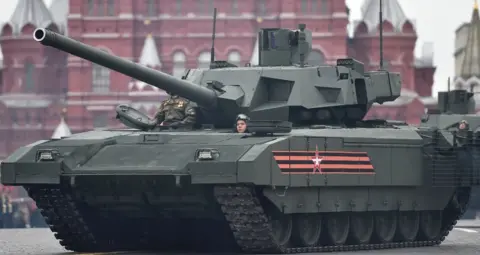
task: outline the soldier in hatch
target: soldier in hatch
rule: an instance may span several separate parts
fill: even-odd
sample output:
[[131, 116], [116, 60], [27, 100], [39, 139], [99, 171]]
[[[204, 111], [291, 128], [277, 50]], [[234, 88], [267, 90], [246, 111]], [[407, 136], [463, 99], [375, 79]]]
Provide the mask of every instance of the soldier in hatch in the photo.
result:
[[158, 125], [174, 127], [191, 127], [195, 124], [196, 120], [196, 112], [193, 103], [186, 99], [182, 98], [176, 95], [169, 93], [170, 97], [164, 100], [161, 104], [155, 116]]
[[246, 133], [248, 132], [247, 125], [248, 120], [249, 122], [249, 118], [247, 115], [243, 114], [239, 114], [236, 119], [236, 127], [235, 129], [236, 133]]

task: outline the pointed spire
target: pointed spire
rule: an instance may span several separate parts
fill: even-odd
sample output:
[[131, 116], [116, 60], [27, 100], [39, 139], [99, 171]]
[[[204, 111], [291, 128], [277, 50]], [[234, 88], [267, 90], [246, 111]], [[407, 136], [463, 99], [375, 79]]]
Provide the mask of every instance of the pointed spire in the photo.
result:
[[[153, 35], [149, 33], [146, 37], [144, 43], [139, 59], [139, 64], [153, 68], [158, 68], [162, 67], [162, 65], [157, 48]], [[149, 84], [136, 80], [129, 82], [129, 90], [134, 91], [134, 90], [143, 91], [145, 87]], [[160, 90], [156, 87], [150, 87], [155, 91]], [[146, 21], [145, 24], [147, 25], [150, 23]]]
[[468, 30], [468, 34], [466, 44], [464, 50], [464, 55], [459, 75], [465, 82], [474, 77], [480, 78], [480, 21], [477, 1], [475, 1], [474, 4], [471, 22]]
[[152, 34], [148, 34], [145, 39], [142, 51], [139, 59], [139, 63], [146, 66], [153, 67], [161, 67], [162, 65], [154, 38], [153, 38]]
[[[383, 0], [382, 5], [383, 21], [387, 21], [392, 24], [392, 25], [396, 31], [401, 31], [404, 24], [409, 21], [404, 12], [401, 6], [397, 0]], [[376, 31], [379, 25], [379, 20], [380, 0], [365, 0], [362, 9], [362, 20], [367, 25], [369, 33]]]
[[472, 16], [471, 23], [475, 23], [473, 22], [480, 20], [478, 7], [478, 3], [477, 0], [474, 0], [473, 12]]
[[53, 19], [51, 15], [44, 2], [45, 1], [27, 0], [18, 0], [16, 7], [10, 19], [10, 21], [13, 27], [14, 33], [19, 33], [24, 26], [28, 24], [31, 24], [37, 27], [45, 27], [53, 23]]
[[257, 36], [254, 47], [253, 51], [251, 55], [250, 63], [252, 66], [259, 65], [259, 39], [258, 34]]
[[53, 0], [51, 4], [50, 5], [49, 10], [50, 12], [54, 22], [59, 26], [60, 32], [66, 34], [67, 32], [67, 18], [69, 11], [69, 0]]
[[67, 137], [71, 135], [71, 131], [69, 127], [66, 123], [64, 117], [66, 113], [66, 109], [65, 107], [62, 111], [62, 114], [61, 119], [59, 124], [54, 131], [52, 137], [50, 138], [55, 139], [60, 139], [63, 137]]

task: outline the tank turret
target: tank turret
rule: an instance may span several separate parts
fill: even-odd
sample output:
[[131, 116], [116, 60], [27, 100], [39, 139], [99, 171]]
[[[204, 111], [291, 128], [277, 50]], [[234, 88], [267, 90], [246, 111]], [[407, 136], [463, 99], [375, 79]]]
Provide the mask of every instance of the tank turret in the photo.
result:
[[436, 109], [430, 109], [421, 117], [422, 126], [427, 126], [450, 130], [451, 129], [458, 130], [461, 124], [464, 123], [468, 126], [469, 130], [477, 132], [480, 130], [480, 118], [475, 112], [475, 106], [474, 93], [463, 89], [450, 90], [450, 78], [448, 81], [448, 90], [444, 91], [438, 92], [438, 104]]
[[305, 62], [311, 49], [311, 35], [304, 25], [300, 25], [298, 30], [276, 29], [262, 29], [259, 51], [260, 66], [250, 67], [233, 67], [229, 65], [207, 69], [195, 69], [187, 70], [184, 76], [180, 79], [153, 69], [139, 65], [131, 61], [110, 54], [57, 33], [41, 28], [34, 30], [34, 39], [44, 45], [52, 47], [90, 61], [172, 93], [176, 94], [197, 103], [199, 107], [199, 124], [212, 124], [218, 127], [231, 127], [236, 115], [240, 113], [248, 114], [252, 119], [264, 120], [289, 121], [296, 126], [319, 124], [342, 124], [350, 126], [363, 119], [373, 103], [381, 103], [394, 100], [400, 96], [401, 82], [399, 74], [383, 70], [366, 72], [362, 63], [353, 59], [339, 59], [335, 65], [311, 66]]
[[474, 113], [475, 109], [475, 102], [473, 98], [474, 93], [466, 91], [468, 90], [456, 89], [458, 90], [454, 90], [443, 92], [438, 92], [438, 109], [439, 113], [454, 114], [467, 114]]

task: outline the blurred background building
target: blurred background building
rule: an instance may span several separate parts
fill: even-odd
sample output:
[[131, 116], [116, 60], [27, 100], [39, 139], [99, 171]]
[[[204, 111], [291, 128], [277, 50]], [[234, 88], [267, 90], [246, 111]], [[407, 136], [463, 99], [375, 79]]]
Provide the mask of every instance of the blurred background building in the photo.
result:
[[[95, 128], [119, 126], [114, 117], [114, 106], [123, 103], [131, 104], [143, 111], [153, 114], [160, 101], [166, 96], [165, 92], [102, 67], [39, 44], [32, 40], [32, 31], [38, 27], [47, 27], [110, 53], [180, 77], [187, 68], [208, 67], [211, 41], [212, 13], [214, 5], [218, 10], [216, 52], [217, 59], [225, 59], [237, 65], [256, 64], [258, 57], [256, 46], [257, 32], [261, 27], [283, 27], [295, 29], [298, 23], [305, 23], [313, 33], [313, 51], [308, 59], [311, 65], [334, 64], [337, 58], [354, 57], [365, 63], [367, 69], [377, 69], [379, 64], [378, 16], [379, 0], [365, 0], [362, 10], [364, 18], [349, 25], [349, 11], [344, 1], [335, 0], [234, 0], [228, 1], [198, 0], [193, 4], [180, 0], [146, 0], [130, 1], [108, 0], [54, 0], [49, 8], [39, 0], [20, 0], [9, 21], [1, 27], [0, 41], [4, 58], [0, 91], [0, 132], [3, 142], [0, 146], [0, 158], [4, 157], [17, 148], [33, 141], [50, 137], [58, 125], [67, 125], [73, 133]], [[403, 80], [402, 96], [398, 100], [375, 107], [367, 117], [403, 120], [417, 124], [426, 107], [433, 107], [436, 102], [431, 96], [434, 72], [432, 44], [425, 44], [422, 59], [415, 59], [414, 50], [417, 38], [414, 21], [408, 19], [397, 0], [384, 1], [384, 60], [389, 70], [401, 73]], [[352, 26], [354, 37], [348, 37], [347, 26]], [[67, 112], [63, 123], [60, 116], [65, 107]]]

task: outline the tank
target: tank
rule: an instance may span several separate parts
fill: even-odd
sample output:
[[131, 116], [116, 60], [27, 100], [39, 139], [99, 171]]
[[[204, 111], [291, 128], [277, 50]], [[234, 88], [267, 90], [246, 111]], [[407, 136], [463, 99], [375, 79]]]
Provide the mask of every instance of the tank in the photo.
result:
[[[474, 93], [463, 89], [450, 90], [450, 79], [448, 82], [448, 90], [446, 91], [438, 92], [438, 105], [436, 110], [430, 110], [423, 116], [421, 125], [425, 127], [435, 127], [441, 129], [453, 131], [467, 130], [473, 132], [476, 137], [480, 136], [480, 116], [475, 113], [475, 106]], [[463, 219], [473, 219], [477, 217], [478, 211], [480, 211], [480, 190], [478, 186], [476, 187], [472, 187], [471, 200], [467, 212], [464, 214]], [[476, 156], [480, 155], [478, 148], [474, 147], [475, 153]], [[478, 169], [480, 165], [474, 166]]]
[[[362, 63], [354, 59], [339, 59], [335, 65], [310, 66], [305, 62], [311, 49], [311, 33], [301, 24], [298, 29], [262, 29], [259, 33], [259, 66], [238, 67], [224, 61], [214, 61], [209, 69], [189, 69], [180, 79], [112, 55], [62, 35], [43, 29], [35, 30], [34, 37], [39, 43], [64, 51], [196, 102], [199, 114], [198, 125], [191, 130], [158, 126], [146, 115], [126, 105], [117, 106], [118, 119], [129, 127], [122, 129], [101, 129], [75, 134], [65, 138], [39, 141], [18, 149], [1, 164], [1, 180], [4, 185], [23, 185], [37, 204], [55, 236], [66, 249], [81, 252], [136, 250], [166, 250], [221, 251], [252, 253], [303, 253], [431, 246], [440, 244], [452, 229], [467, 207], [472, 187], [478, 184], [479, 179], [472, 152], [477, 143], [473, 134], [428, 127], [417, 127], [380, 120], [362, 120], [374, 102], [381, 103], [395, 100], [400, 94], [401, 80], [399, 75], [385, 70], [366, 72]], [[238, 112], [250, 115], [247, 134], [233, 133], [232, 128]]]

